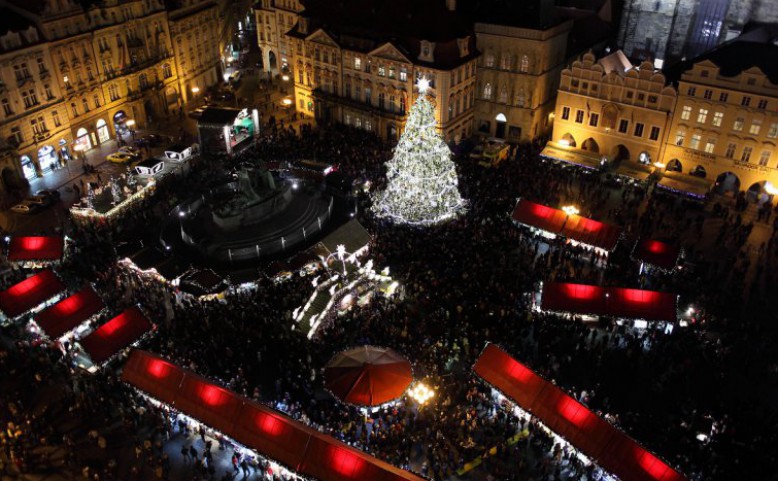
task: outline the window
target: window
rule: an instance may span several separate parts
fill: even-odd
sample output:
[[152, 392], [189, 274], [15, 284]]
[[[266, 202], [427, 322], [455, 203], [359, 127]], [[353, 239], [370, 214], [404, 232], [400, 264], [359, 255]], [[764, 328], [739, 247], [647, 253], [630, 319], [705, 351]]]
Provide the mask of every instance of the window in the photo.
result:
[[691, 136], [690, 148], [697, 150], [698, 149], [701, 141], [701, 135], [699, 134], [695, 134]]
[[61, 125], [61, 121], [59, 115], [57, 111], [52, 111], [52, 116], [55, 127], [60, 127]]
[[747, 79], [747, 85], [751, 86], [756, 85], [756, 78], [752, 77]]
[[751, 102], [751, 97], [749, 96], [743, 96], [741, 100], [741, 106], [749, 106]]
[[690, 96], [695, 96], [696, 92], [696, 87], [689, 87], [687, 90], [687, 95]]
[[619, 125], [618, 131], [621, 133], [627, 133], [629, 124], [629, 121], [625, 119], [621, 119]]
[[14, 113], [7, 98], [3, 98], [1, 102], [5, 116], [10, 116]]
[[577, 110], [576, 113], [576, 117], [575, 122], [580, 124], [583, 123], [584, 117], [584, 111], [582, 110]]
[[637, 101], [644, 101], [645, 97], [645, 94], [641, 93], [638, 93]]
[[763, 99], [758, 101], [758, 108], [763, 110], [767, 109], [768, 101]]
[[110, 84], [108, 88], [109, 92], [109, 97], [111, 101], [115, 101], [119, 99], [119, 94], [118, 87], [114, 84], [111, 85]]
[[388, 76], [390, 79], [394, 79], [396, 76], [396, 71], [394, 67], [390, 67], [388, 71]]
[[649, 103], [655, 103], [658, 101], [658, 97], [655, 95], [649, 95], [648, 98]]
[[404, 95], [400, 97], [400, 111], [403, 115], [405, 113], [406, 107], [406, 99]]
[[407, 71], [405, 67], [403, 67], [402, 69], [401, 67], [399, 79], [404, 82], [407, 81]]
[[701, 76], [701, 77], [705, 78], [709, 77], [709, 71], [707, 70], [702, 70], [700, 74]]
[[47, 71], [43, 58], [37, 58], [37, 65], [39, 73], [42, 74], [46, 73]]
[[38, 104], [37, 96], [33, 88], [27, 91], [23, 91], [23, 100], [26, 108], [30, 108]]
[[753, 119], [751, 125], [749, 129], [749, 133], [753, 135], [758, 135], [761, 129], [762, 120], [760, 119]]
[[722, 124], [724, 113], [722, 112], [715, 112], [714, 115], [712, 122], [712, 125], [716, 127], [720, 127]]
[[634, 136], [638, 137], [642, 137], [643, 136], [644, 124], [640, 123], [636, 123], [635, 126], [634, 132]]
[[11, 130], [11, 136], [17, 145], [23, 143], [24, 139], [22, 135], [21, 131], [19, 127], [12, 127]]
[[724, 92], [722, 92], [721, 94], [720, 92], [719, 101], [722, 102], [727, 102], [728, 98], [728, 93]]
[[347, 81], [344, 85], [344, 96], [348, 98], [352, 97], [351, 96], [351, 86], [350, 82]]
[[357, 57], [355, 57], [354, 60], [354, 69], [357, 70], [361, 70], [361, 58]]
[[708, 138], [706, 143], [705, 146], [704, 151], [707, 153], [713, 153], [715, 148], [716, 139], [714, 138]]
[[759, 163], [760, 166], [767, 166], [769, 162], [771, 154], [771, 151], [767, 150], [763, 150], [760, 156]]
[[660, 129], [658, 126], [652, 126], [650, 132], [649, 139], [655, 141], [659, 139]]
[[634, 92], [630, 90], [626, 92], [626, 98], [628, 99], [632, 99], [634, 96]]
[[597, 127], [599, 119], [599, 114], [595, 113], [591, 113], [589, 119], [589, 125], [593, 127]]
[[709, 100], [711, 100], [713, 94], [712, 90], [708, 89], [707, 88], [704, 92], [704, 99]]
[[767, 137], [772, 138], [774, 138], [778, 137], [778, 123], [772, 123], [769, 130], [767, 134]]
[[372, 89], [370, 88], [365, 88], [365, 103], [370, 104], [372, 104]]
[[84, 108], [84, 112], [89, 112], [90, 108], [89, 107], [88, 99], [84, 98], [83, 97], [82, 102]]
[[503, 54], [501, 58], [501, 69], [506, 70], [510, 70], [511, 66], [511, 59], [509, 54]]
[[527, 55], [523, 55], [521, 59], [520, 66], [520, 71], [524, 73], [528, 72], [529, 70], [529, 59]]
[[679, 146], [683, 146], [683, 144], [685, 140], [685, 131], [681, 130], [680, 130], [676, 133], [675, 144], [675, 145]]
[[684, 106], [682, 111], [681, 118], [683, 120], [689, 120], [691, 115], [692, 110], [691, 106]]
[[743, 151], [741, 157], [741, 161], [744, 162], [748, 162], [750, 161], [750, 157], [752, 153], [752, 147], [748, 146], [747, 146], [743, 148]]
[[93, 97], [93, 101], [96, 109], [100, 107], [100, 100], [98, 95], [94, 95]]
[[370, 131], [372, 131], [372, 123], [370, 119], [366, 119], [365, 124], [365, 130]]
[[741, 117], [737, 117], [733, 125], [733, 130], [738, 131], [742, 131], [744, 126], [745, 119]]
[[725, 157], [729, 159], [733, 159], [734, 157], [735, 152], [736, 148], [736, 144], [734, 143], [729, 143], [726, 150], [725, 155]]
[[384, 66], [379, 66], [378, 69], [378, 76], [383, 77], [387, 76], [386, 75], [386, 70]]
[[163, 77], [166, 79], [172, 77], [172, 70], [169, 63], [168, 65], [167, 63], [163, 65]]
[[495, 59], [494, 54], [490, 53], [486, 55], [485, 60], [485, 66], [489, 68], [490, 68], [494, 67]]
[[344, 117], [344, 122], [347, 126], [351, 124], [351, 115], [347, 113]]
[[33, 119], [30, 121], [32, 128], [33, 132], [37, 135], [45, 133], [48, 130], [45, 124], [45, 119], [42, 117], [38, 117], [37, 119]]
[[485, 99], [491, 99], [492, 93], [492, 87], [490, 83], [487, 83], [484, 87], [483, 91], [483, 95]]
[[697, 120], [698, 123], [705, 123], [707, 118], [708, 113], [708, 109], [699, 109]]
[[77, 117], [79, 115], [76, 103], [71, 103], [71, 110], [73, 117]]
[[579, 80], [575, 79], [574, 79], [571, 81], [571, 85], [574, 87], [578, 87], [579, 85]]
[[380, 109], [384, 109], [385, 107], [385, 94], [382, 92], [378, 94], [378, 106]]
[[499, 99], [497, 100], [501, 103], [507, 103], [508, 97], [507, 87], [503, 86], [500, 92]]
[[570, 107], [564, 106], [563, 107], [561, 116], [562, 120], [569, 120], [570, 112]]

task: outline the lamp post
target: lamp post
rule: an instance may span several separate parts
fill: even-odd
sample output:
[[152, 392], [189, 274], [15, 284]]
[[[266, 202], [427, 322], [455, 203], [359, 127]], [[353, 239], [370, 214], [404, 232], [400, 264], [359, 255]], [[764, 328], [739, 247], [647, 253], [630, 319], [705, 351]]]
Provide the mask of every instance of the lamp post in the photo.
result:
[[408, 395], [413, 399], [420, 405], [426, 404], [434, 395], [434, 391], [421, 382], [419, 382], [412, 388], [408, 390]]
[[337, 255], [340, 261], [342, 262], [343, 272], [344, 277], [345, 277], [347, 273], [346, 272], [345, 257], [346, 249], [344, 245], [343, 244], [339, 244], [336, 249]]

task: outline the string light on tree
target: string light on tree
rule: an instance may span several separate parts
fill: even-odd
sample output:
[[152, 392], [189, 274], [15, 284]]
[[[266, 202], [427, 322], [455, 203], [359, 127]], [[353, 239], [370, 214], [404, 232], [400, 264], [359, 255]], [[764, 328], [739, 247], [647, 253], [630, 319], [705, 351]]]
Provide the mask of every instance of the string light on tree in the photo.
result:
[[377, 216], [387, 218], [396, 223], [416, 225], [433, 225], [450, 220], [466, 210], [466, 202], [462, 198], [458, 190], [458, 181], [455, 165], [451, 159], [451, 152], [437, 130], [434, 106], [426, 99], [426, 93], [430, 87], [430, 80], [421, 77], [417, 84], [420, 95], [412, 107], [404, 131], [397, 144], [392, 159], [386, 163], [387, 175], [387, 188], [375, 194], [373, 210]]

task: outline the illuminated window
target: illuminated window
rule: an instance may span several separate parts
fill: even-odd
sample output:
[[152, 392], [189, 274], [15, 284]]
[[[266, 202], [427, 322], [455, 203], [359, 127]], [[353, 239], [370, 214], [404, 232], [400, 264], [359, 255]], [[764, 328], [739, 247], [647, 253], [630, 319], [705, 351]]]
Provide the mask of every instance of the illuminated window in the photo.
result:
[[681, 130], [679, 130], [676, 134], [675, 145], [679, 146], [683, 146], [685, 139], [685, 131]]
[[660, 133], [660, 128], [656, 126], [652, 126], [649, 137], [649, 139], [654, 141], [658, 140]]
[[705, 146], [704, 151], [707, 153], [713, 153], [715, 148], [716, 139], [714, 138], [708, 138], [706, 143]]
[[725, 152], [725, 157], [733, 160], [735, 152], [736, 148], [736, 144], [734, 143], [729, 143]]
[[741, 117], [737, 117], [733, 125], [733, 130], [738, 131], [742, 131], [744, 126], [745, 119]]
[[590, 116], [589, 121], [589, 125], [593, 127], [597, 127], [599, 119], [599, 114], [595, 113], [592, 113]]
[[716, 127], [720, 127], [722, 124], [724, 113], [722, 112], [715, 112], [714, 115], [712, 122], [712, 125]]
[[691, 136], [690, 148], [697, 150], [698, 149], [701, 141], [701, 135], [697, 134], [695, 134]]
[[566, 106], [564, 106], [562, 110], [561, 118], [564, 120], [569, 120], [570, 112], [570, 108]]
[[698, 123], [705, 123], [707, 118], [708, 113], [708, 109], [699, 109], [697, 120]]
[[584, 115], [584, 111], [582, 110], [578, 110], [577, 109], [575, 122], [580, 124], [583, 123]]
[[771, 151], [767, 150], [763, 150], [761, 154], [759, 161], [759, 165], [762, 166], [767, 166], [769, 162], [771, 154]]
[[743, 152], [741, 156], [741, 161], [744, 162], [749, 162], [752, 152], [753, 148], [749, 146], [745, 146], [747, 147], [744, 147]]
[[682, 110], [681, 119], [684, 120], [689, 120], [691, 115], [692, 110], [692, 106], [684, 106]]
[[762, 120], [760, 119], [753, 119], [751, 125], [749, 129], [749, 133], [753, 135], [758, 135], [761, 129]]
[[635, 125], [634, 136], [638, 137], [642, 137], [644, 129], [644, 124], [640, 123], [636, 123]]

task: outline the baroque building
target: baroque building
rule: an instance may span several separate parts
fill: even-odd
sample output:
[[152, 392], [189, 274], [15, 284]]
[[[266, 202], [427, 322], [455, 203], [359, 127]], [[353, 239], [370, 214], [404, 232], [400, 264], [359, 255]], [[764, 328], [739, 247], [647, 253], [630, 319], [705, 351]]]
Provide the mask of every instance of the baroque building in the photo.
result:
[[455, 0], [435, 2], [368, 2], [347, 0], [334, 5], [330, 2], [310, 0], [293, 29], [287, 33], [294, 86], [294, 97], [291, 101], [298, 111], [321, 122], [338, 122], [375, 132], [386, 139], [396, 139], [403, 128], [407, 112], [416, 97], [415, 84], [421, 77], [431, 82], [427, 95], [435, 105], [437, 122], [446, 141], [455, 141], [471, 134], [475, 96], [476, 59], [478, 54], [471, 22], [457, 11]]
[[262, 57], [262, 70], [275, 75], [281, 71], [288, 72], [291, 55], [290, 44], [292, 39], [286, 35], [298, 21], [298, 17], [303, 8], [301, 0], [262, 0], [254, 5], [255, 23], [257, 27], [257, 39]]
[[682, 63], [670, 72], [678, 84], [678, 99], [666, 141], [667, 145], [663, 161], [668, 169], [708, 179], [716, 183], [714, 188], [718, 193], [747, 191], [752, 200], [765, 193], [766, 182], [778, 186], [778, 65], [775, 61], [778, 57], [778, 26], [765, 26], [756, 28], [690, 61]]
[[741, 33], [745, 25], [752, 21], [778, 23], [778, 2], [761, 0], [625, 0], [617, 39], [619, 44], [630, 58], [657, 60], [656, 64], [660, 69], [663, 63], [672, 63], [683, 58], [692, 58]]
[[672, 86], [668, 86], [664, 75], [653, 67], [652, 62], [644, 62], [638, 66], [632, 66], [623, 54], [619, 51], [597, 61], [592, 53], [585, 54], [562, 72], [556, 103], [555, 120], [552, 139], [544, 151], [544, 155], [586, 165], [597, 167], [602, 160], [617, 164], [629, 163], [646, 165], [658, 162], [662, 158], [664, 143], [676, 101], [676, 91]]

